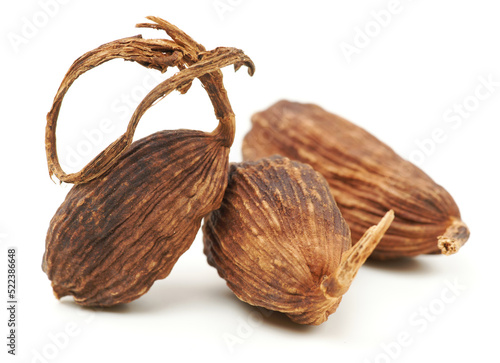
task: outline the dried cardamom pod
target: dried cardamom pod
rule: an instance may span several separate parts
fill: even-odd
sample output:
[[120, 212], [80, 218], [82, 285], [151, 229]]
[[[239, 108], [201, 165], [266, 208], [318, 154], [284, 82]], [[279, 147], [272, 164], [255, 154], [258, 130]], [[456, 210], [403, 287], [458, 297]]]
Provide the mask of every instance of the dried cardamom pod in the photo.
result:
[[277, 155], [256, 161], [231, 164], [228, 185], [221, 207], [204, 218], [203, 228], [204, 248], [209, 264], [215, 267], [220, 275], [239, 299], [253, 305], [284, 313], [297, 323], [318, 325], [325, 321], [336, 309], [360, 267], [373, 250], [390, 224], [395, 214], [390, 210], [379, 224], [368, 229], [359, 242], [352, 248], [350, 232], [331, 194], [326, 180], [309, 166]]
[[[57, 298], [72, 294], [76, 303], [87, 306], [109, 306], [132, 301], [147, 292], [154, 282], [167, 276], [178, 259], [191, 245], [200, 227], [203, 216], [220, 206], [227, 182], [228, 154], [234, 138], [235, 120], [222, 80], [220, 68], [234, 63], [236, 69], [243, 64], [249, 66], [249, 74], [253, 73], [253, 63], [239, 49], [221, 47], [209, 52], [174, 26], [159, 18], [149, 17], [157, 24], [142, 24], [138, 26], [162, 29], [174, 40], [128, 38], [106, 44], [79, 58], [68, 71], [55, 98], [53, 107], [47, 117], [46, 141], [49, 170], [62, 181], [76, 183], [52, 219], [48, 230], [42, 267], [52, 282], [52, 287]], [[169, 66], [177, 66], [181, 71], [154, 88], [139, 105], [131, 118], [127, 132], [78, 173], [66, 174], [60, 167], [55, 146], [55, 125], [64, 94], [75, 79], [84, 72], [106, 61], [117, 57], [135, 61], [164, 71]], [[144, 112], [157, 101], [176, 89], [185, 93], [196, 76], [200, 79], [208, 93], [219, 121], [218, 127], [211, 133], [186, 130], [161, 131], [130, 144], [136, 126]]]
[[266, 110], [252, 115], [252, 130], [246, 135], [243, 144], [243, 156], [245, 160], [255, 160], [269, 155], [278, 154], [309, 164], [325, 177], [343, 215], [350, 227], [354, 239], [360, 238], [366, 228], [375, 223], [389, 208], [395, 210], [396, 218], [373, 254], [374, 258], [383, 259], [439, 253], [448, 255], [457, 252], [469, 237], [469, 230], [461, 220], [459, 209], [450, 194], [415, 165], [401, 158], [388, 146], [363, 129], [338, 116], [334, 115], [315, 105], [281, 101]]

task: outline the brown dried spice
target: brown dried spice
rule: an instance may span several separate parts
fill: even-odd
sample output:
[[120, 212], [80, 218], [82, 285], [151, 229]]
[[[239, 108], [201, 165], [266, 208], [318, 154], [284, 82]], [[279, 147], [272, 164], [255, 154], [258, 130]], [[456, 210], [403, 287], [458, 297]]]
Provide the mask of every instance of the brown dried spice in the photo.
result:
[[343, 215], [350, 227], [354, 239], [358, 239], [370, 225], [374, 225], [389, 208], [395, 210], [396, 218], [373, 254], [374, 258], [383, 259], [439, 253], [448, 255], [457, 252], [469, 237], [469, 230], [461, 220], [459, 209], [450, 194], [415, 165], [401, 158], [389, 147], [363, 129], [336, 115], [330, 113], [315, 105], [281, 101], [264, 111], [254, 114], [252, 118], [253, 127], [243, 141], [243, 160], [254, 160], [274, 154], [279, 154], [309, 164], [325, 177]]
[[376, 246], [394, 218], [394, 211], [389, 211], [378, 225], [368, 229], [358, 243], [352, 248], [350, 232], [331, 194], [326, 180], [308, 165], [277, 156], [252, 162], [231, 164], [228, 184], [221, 207], [205, 217], [203, 226], [204, 240], [204, 250], [210, 265], [215, 266], [219, 274], [238, 298], [250, 304], [285, 313], [292, 321], [302, 324], [321, 325], [335, 311], [341, 300], [343, 294], [347, 291], [360, 267]]
[[[227, 182], [228, 154], [234, 138], [235, 120], [223, 83], [220, 68], [234, 63], [236, 71], [242, 64], [248, 66], [250, 75], [254, 70], [253, 62], [241, 51], [233, 48], [218, 48], [209, 52], [172, 24], [155, 17], [148, 17], [156, 24], [139, 24], [138, 26], [165, 30], [174, 41], [161, 39], [147, 40], [137, 37], [123, 39], [106, 44], [77, 59], [64, 78], [47, 118], [46, 145], [49, 170], [62, 181], [78, 184], [73, 187], [51, 221], [47, 235], [42, 267], [50, 279], [57, 299], [72, 294], [77, 303], [87, 306], [109, 306], [132, 301], [147, 292], [154, 282], [167, 276], [177, 260], [191, 245], [200, 227], [202, 217], [220, 206]], [[169, 66], [177, 66], [181, 71], [158, 85], [147, 95], [134, 112], [126, 133], [107, 148], [78, 173], [66, 174], [60, 166], [57, 156], [55, 130], [59, 111], [64, 95], [75, 79], [89, 69], [115, 58], [121, 58], [163, 71]], [[220, 125], [211, 133], [186, 130], [161, 131], [131, 144], [135, 129], [144, 112], [156, 102], [174, 90], [185, 93], [196, 76], [200, 79], [212, 102]]]

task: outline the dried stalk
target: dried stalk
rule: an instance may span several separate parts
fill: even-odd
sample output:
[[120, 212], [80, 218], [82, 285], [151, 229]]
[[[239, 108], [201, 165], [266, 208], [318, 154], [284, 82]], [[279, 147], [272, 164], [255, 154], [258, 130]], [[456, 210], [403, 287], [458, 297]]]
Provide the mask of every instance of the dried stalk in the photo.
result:
[[[47, 116], [46, 135], [46, 151], [50, 177], [54, 175], [62, 182], [78, 184], [85, 183], [102, 175], [114, 165], [116, 160], [131, 144], [136, 127], [146, 110], [174, 90], [186, 93], [194, 78], [199, 78], [208, 94], [214, 107], [219, 123], [214, 133], [225, 135], [225, 145], [230, 147], [234, 139], [235, 119], [227, 95], [222, 83], [222, 73], [219, 68], [233, 64], [237, 71], [243, 64], [249, 68], [249, 74], [253, 75], [255, 67], [252, 61], [239, 49], [222, 47], [206, 52], [205, 48], [175, 26], [157, 17], [147, 17], [157, 24], [140, 24], [136, 26], [165, 30], [173, 40], [163, 39], [143, 39], [140, 35], [109, 42], [85, 54], [76, 60], [66, 74], [54, 99], [52, 107]], [[124, 134], [111, 144], [78, 172], [67, 174], [61, 167], [57, 153], [56, 140], [56, 129], [59, 113], [64, 96], [75, 80], [85, 72], [110, 60], [119, 58], [136, 62], [143, 66], [164, 72], [170, 67], [178, 67], [180, 71], [154, 88], [144, 99], [135, 111]]]

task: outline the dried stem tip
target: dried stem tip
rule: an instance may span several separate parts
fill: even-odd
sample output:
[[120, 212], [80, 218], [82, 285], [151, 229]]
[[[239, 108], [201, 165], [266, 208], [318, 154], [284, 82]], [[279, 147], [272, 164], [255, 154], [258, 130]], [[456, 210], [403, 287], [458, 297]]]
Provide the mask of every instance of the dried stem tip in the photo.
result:
[[371, 254], [378, 244], [391, 224], [394, 219], [394, 210], [389, 210], [377, 225], [370, 227], [356, 244], [343, 254], [342, 260], [335, 273], [324, 280], [322, 284], [322, 288], [325, 294], [333, 298], [340, 297], [346, 293], [360, 268]]
[[469, 238], [470, 232], [467, 226], [464, 222], [460, 220], [454, 219], [443, 235], [438, 237], [438, 247], [441, 251], [442, 254], [449, 255], [455, 254], [466, 242]]

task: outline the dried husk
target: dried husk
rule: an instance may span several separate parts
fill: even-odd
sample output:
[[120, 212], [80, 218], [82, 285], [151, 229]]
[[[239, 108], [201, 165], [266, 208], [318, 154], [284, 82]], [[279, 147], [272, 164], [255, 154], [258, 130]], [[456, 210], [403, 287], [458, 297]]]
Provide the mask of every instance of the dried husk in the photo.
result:
[[401, 158], [388, 146], [360, 127], [315, 105], [284, 101], [280, 101], [267, 109], [252, 116], [252, 128], [245, 138], [243, 144], [243, 160], [255, 160], [269, 155], [278, 154], [309, 164], [326, 178], [340, 209], [350, 228], [354, 240], [358, 239], [370, 225], [375, 224], [387, 209], [395, 210], [396, 218], [371, 257], [382, 259], [440, 253], [448, 255], [457, 252], [469, 237], [469, 231], [461, 219], [459, 209], [450, 194], [415, 165]]
[[[220, 206], [227, 183], [228, 155], [234, 136], [234, 116], [222, 83], [222, 74], [218, 68], [231, 64], [248, 65], [253, 73], [253, 63], [241, 51], [233, 48], [219, 48], [209, 52], [175, 27], [161, 19], [150, 17], [175, 40], [175, 51], [183, 55], [177, 65], [181, 71], [159, 85], [148, 94], [135, 111], [126, 133], [78, 173], [66, 174], [59, 165], [55, 148], [55, 127], [61, 102], [75, 75], [82, 74], [80, 66], [88, 69], [108, 58], [106, 49], [111, 49], [111, 55], [124, 53], [116, 50], [117, 42], [102, 46], [77, 60], [66, 76], [54, 101], [54, 105], [48, 116], [47, 133], [47, 155], [50, 171], [63, 181], [78, 183], [70, 191], [52, 219], [48, 230], [42, 267], [52, 282], [52, 286], [57, 299], [71, 294], [77, 303], [86, 306], [109, 306], [132, 301], [147, 292], [154, 282], [167, 276], [180, 256], [190, 247], [200, 227], [203, 216]], [[161, 131], [130, 144], [136, 126], [144, 112], [157, 101], [176, 89], [186, 92], [195, 77], [200, 78], [208, 93], [219, 121], [218, 127], [211, 133], [187, 130]], [[146, 55], [142, 48], [134, 54], [127, 42], [125, 49], [132, 60], [140, 60], [141, 64], [162, 64], [163, 50]]]
[[310, 166], [281, 157], [275, 156], [252, 162], [231, 164], [228, 185], [221, 207], [205, 217], [203, 228], [204, 251], [210, 264], [216, 268], [219, 274], [239, 299], [253, 305], [284, 313], [297, 323], [318, 325], [325, 321], [336, 309], [360, 267], [375, 247], [392, 220], [393, 212], [389, 212], [379, 225], [370, 229], [355, 247], [351, 247], [350, 231], [335, 203], [325, 179]]

